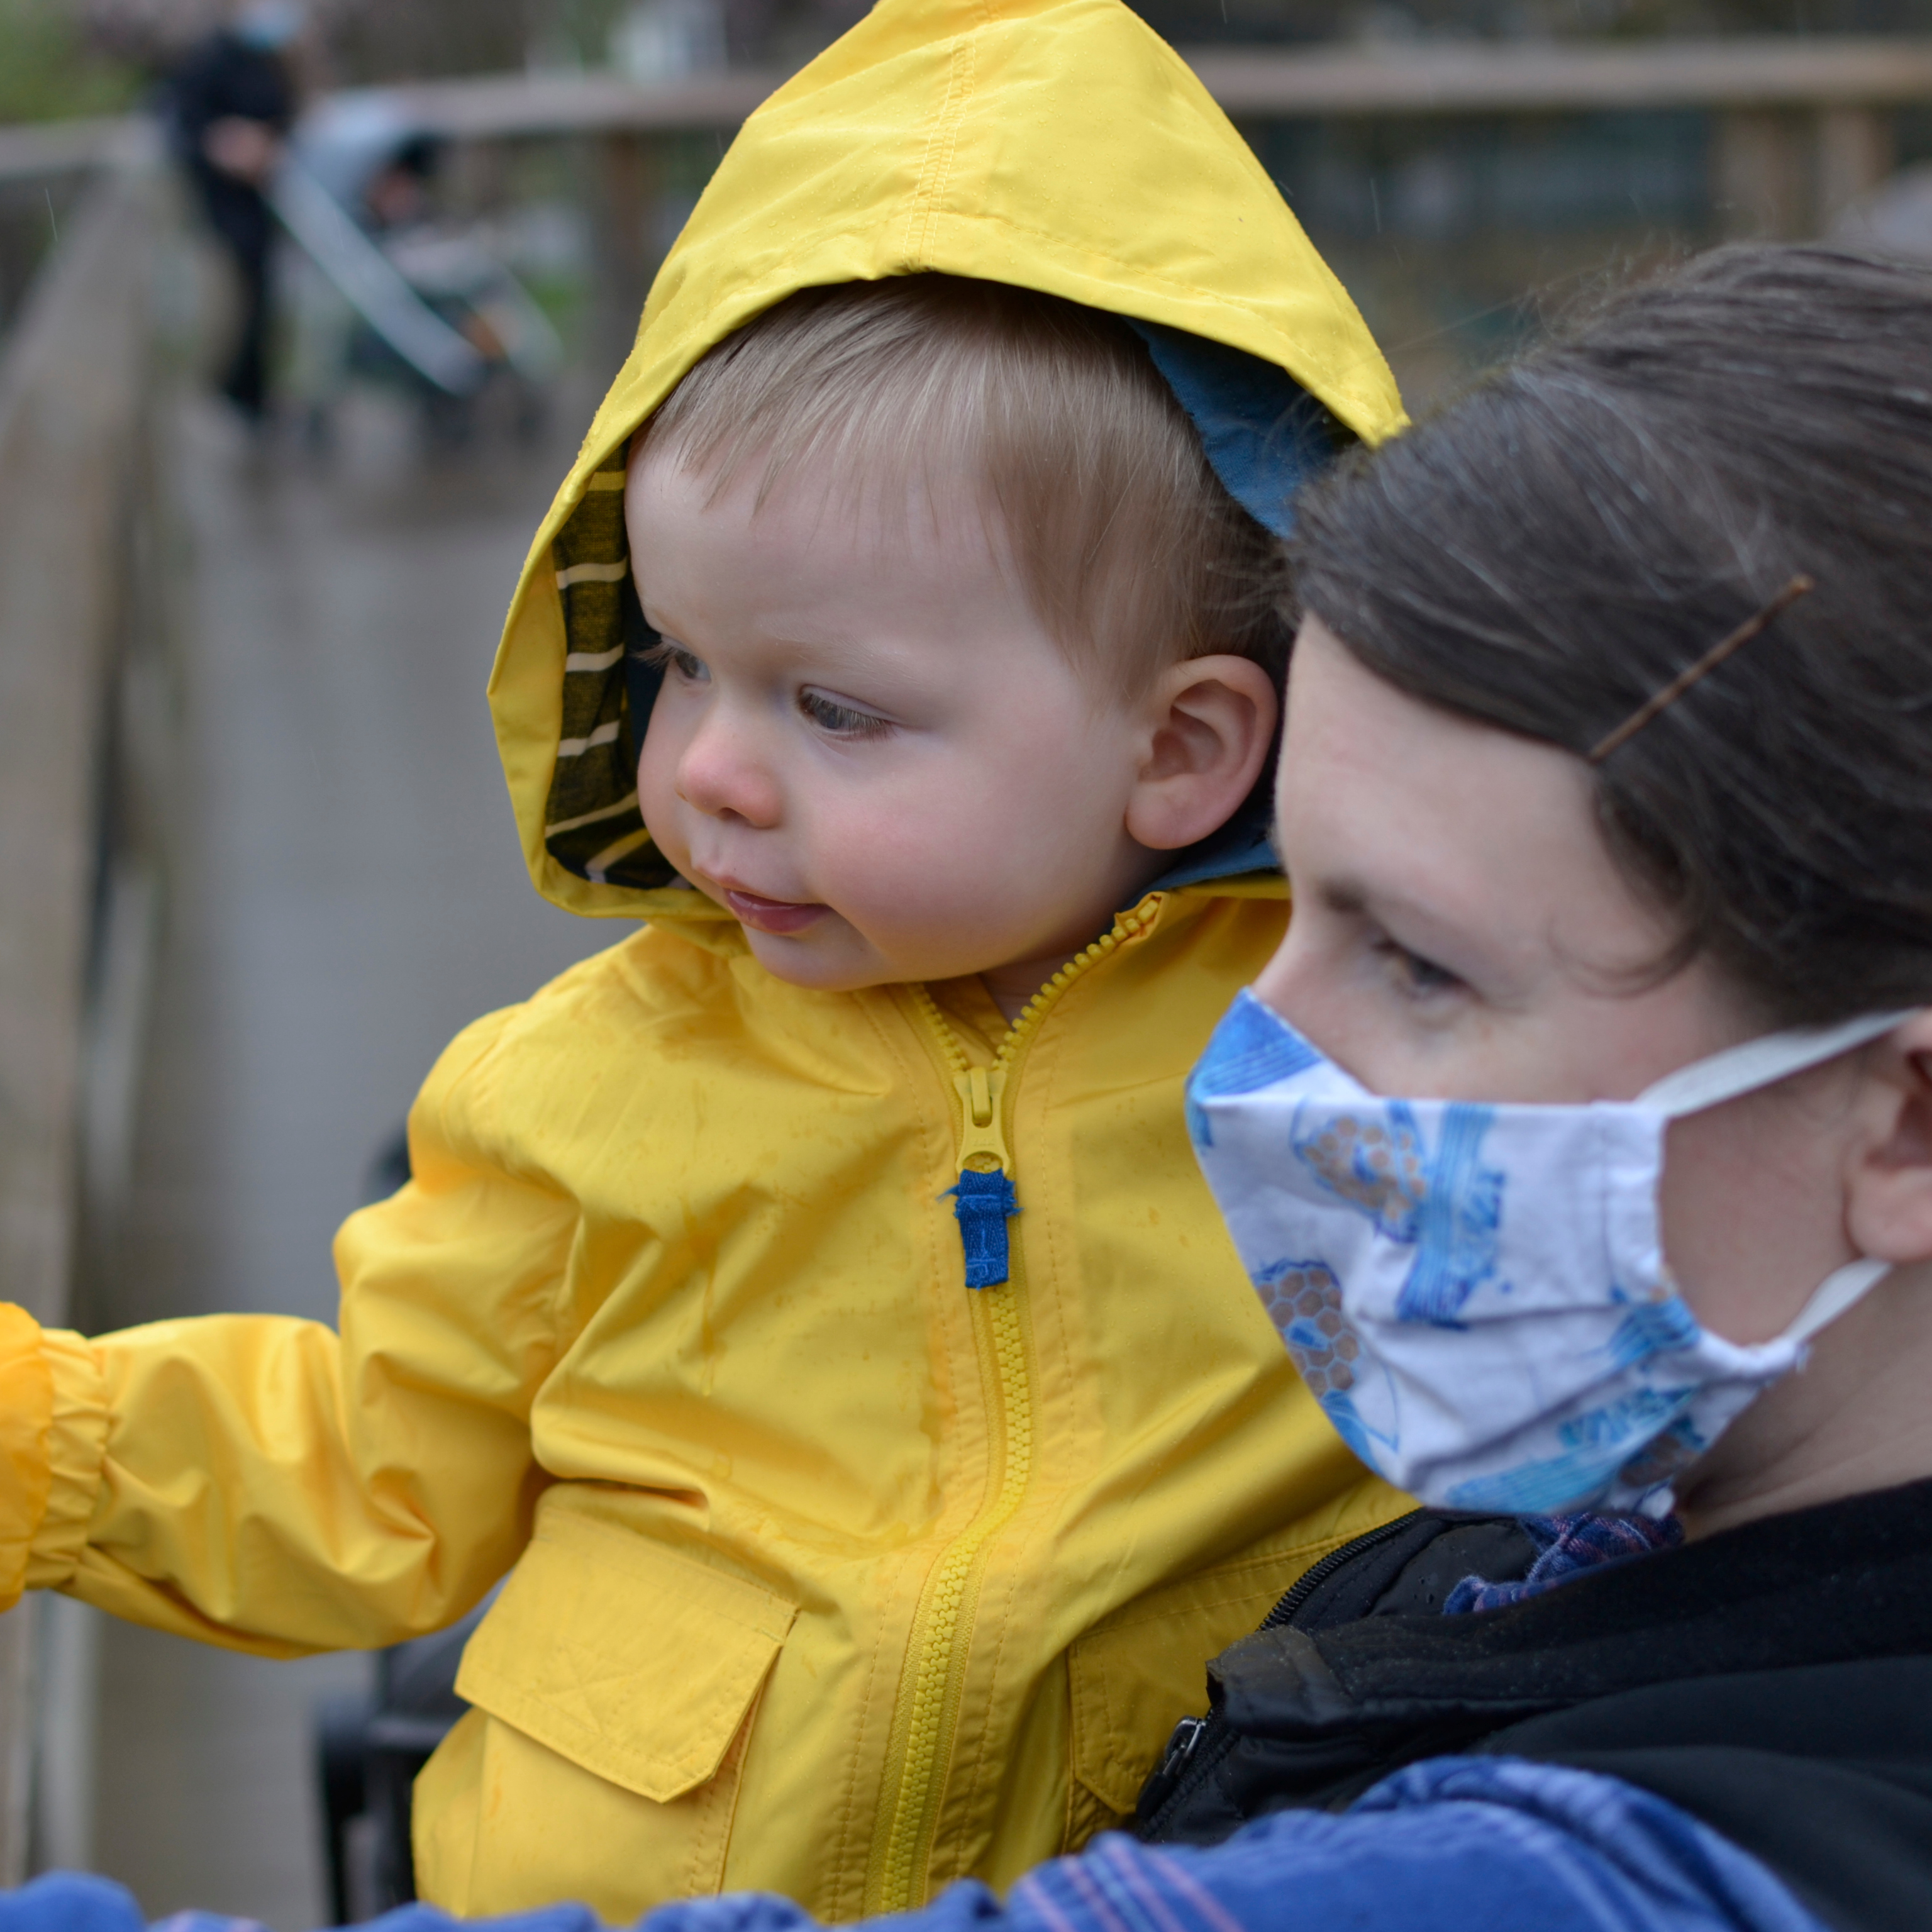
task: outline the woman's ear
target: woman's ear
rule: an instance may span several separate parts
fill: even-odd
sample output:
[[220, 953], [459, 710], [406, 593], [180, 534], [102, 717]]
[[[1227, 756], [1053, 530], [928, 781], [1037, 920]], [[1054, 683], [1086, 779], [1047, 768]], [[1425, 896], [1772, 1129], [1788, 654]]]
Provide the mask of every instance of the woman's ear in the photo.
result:
[[1932, 1009], [1916, 1013], [1870, 1050], [1865, 1092], [1859, 1104], [1870, 1109], [1870, 1125], [1852, 1150], [1846, 1192], [1846, 1232], [1859, 1253], [1904, 1266], [1932, 1260]]
[[1158, 850], [1177, 850], [1210, 835], [1236, 812], [1252, 790], [1269, 752], [1280, 710], [1276, 682], [1266, 669], [1249, 658], [1222, 655], [1193, 658], [1171, 667], [1157, 679], [1144, 705], [1147, 734], [1126, 818], [1126, 830], [1140, 845]]

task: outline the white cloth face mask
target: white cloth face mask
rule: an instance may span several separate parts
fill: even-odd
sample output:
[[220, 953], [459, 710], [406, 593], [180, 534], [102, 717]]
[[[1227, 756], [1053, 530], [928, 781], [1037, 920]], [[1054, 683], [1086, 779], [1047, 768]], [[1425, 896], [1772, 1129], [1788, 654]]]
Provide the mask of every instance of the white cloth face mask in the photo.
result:
[[1736, 1346], [1702, 1328], [1680, 1295], [1662, 1254], [1658, 1189], [1668, 1124], [1821, 1064], [1892, 1030], [1906, 1015], [1870, 1016], [1834, 1028], [1770, 1035], [1678, 1070], [1629, 1102], [1564, 1106], [1394, 1099], [1373, 1095], [1246, 991], [1215, 1033], [1188, 1086], [1188, 1118], [1196, 1154], [1245, 1266], [1308, 1386], [1354, 1453], [1392, 1484], [1434, 1506], [1487, 1513], [1550, 1515], [1590, 1507], [1664, 1516], [1673, 1505], [1671, 1484], [1763, 1389], [1802, 1363], [1808, 1338], [1870, 1291], [1888, 1264], [1864, 1259], [1834, 1270], [1783, 1334], [1762, 1345]]

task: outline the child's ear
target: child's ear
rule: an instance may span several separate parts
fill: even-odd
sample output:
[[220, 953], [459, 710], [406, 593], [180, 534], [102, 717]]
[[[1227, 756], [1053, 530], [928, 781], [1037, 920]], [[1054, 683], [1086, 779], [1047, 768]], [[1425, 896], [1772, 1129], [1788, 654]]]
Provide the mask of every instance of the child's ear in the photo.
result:
[[1275, 681], [1265, 668], [1251, 660], [1233, 656], [1214, 656], [1188, 660], [1171, 667], [1156, 680], [1142, 710], [1147, 734], [1126, 818], [1126, 830], [1139, 844], [1157, 850], [1178, 850], [1211, 834], [1234, 814], [1253, 790], [1272, 742], [1280, 706]]
[[1858, 1106], [1869, 1109], [1868, 1124], [1851, 1150], [1846, 1191], [1846, 1231], [1853, 1244], [1862, 1255], [1904, 1265], [1932, 1260], [1932, 1010], [1917, 1012], [1869, 1051], [1869, 1070]]

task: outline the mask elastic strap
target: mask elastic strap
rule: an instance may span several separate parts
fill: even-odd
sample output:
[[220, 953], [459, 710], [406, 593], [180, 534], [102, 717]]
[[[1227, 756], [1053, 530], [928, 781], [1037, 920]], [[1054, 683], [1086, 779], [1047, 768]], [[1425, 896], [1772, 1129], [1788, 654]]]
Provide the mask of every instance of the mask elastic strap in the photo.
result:
[[[1888, 1034], [1911, 1016], [1915, 1009], [1885, 1014], [1868, 1015], [1826, 1028], [1792, 1030], [1761, 1037], [1694, 1063], [1655, 1082], [1637, 1096], [1637, 1101], [1673, 1119], [1705, 1110], [1829, 1060]], [[1891, 1263], [1863, 1257], [1832, 1271], [1817, 1288], [1780, 1340], [1802, 1345], [1863, 1298], [1891, 1271]]]
[[1892, 1031], [1917, 1010], [1907, 1010], [1886, 1014], [1865, 1016], [1826, 1028], [1792, 1030], [1767, 1035], [1692, 1063], [1661, 1078], [1637, 1095], [1634, 1104], [1653, 1108], [1672, 1119], [1696, 1113], [1771, 1084], [1798, 1072], [1828, 1061]]
[[1893, 1264], [1866, 1257], [1838, 1268], [1825, 1279], [1780, 1339], [1794, 1343], [1804, 1343], [1860, 1300], [1891, 1271]]

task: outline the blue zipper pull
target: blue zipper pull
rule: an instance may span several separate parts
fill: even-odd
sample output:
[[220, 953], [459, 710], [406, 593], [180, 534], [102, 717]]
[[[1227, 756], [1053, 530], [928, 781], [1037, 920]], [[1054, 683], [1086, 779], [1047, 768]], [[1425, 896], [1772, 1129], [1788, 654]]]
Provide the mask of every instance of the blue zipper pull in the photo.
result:
[[1007, 1069], [998, 1064], [991, 1068], [975, 1067], [956, 1076], [954, 1084], [963, 1107], [960, 1180], [941, 1198], [952, 1198], [962, 1233], [966, 1286], [975, 1290], [1004, 1285], [1010, 1278], [1009, 1219], [1019, 1211], [1014, 1184], [1010, 1178], [1011, 1160], [1002, 1135], [1000, 1114]]
[[958, 1184], [946, 1194], [955, 1200], [954, 1213], [960, 1226], [964, 1261], [966, 1286], [978, 1289], [1005, 1284], [1010, 1275], [1009, 1218], [1019, 1212], [1013, 1182], [1002, 1172], [968, 1169], [962, 1172]]

